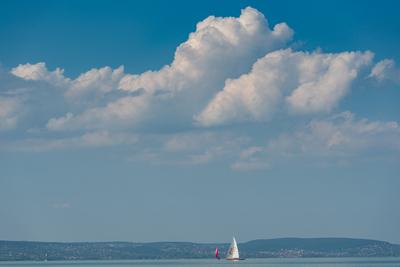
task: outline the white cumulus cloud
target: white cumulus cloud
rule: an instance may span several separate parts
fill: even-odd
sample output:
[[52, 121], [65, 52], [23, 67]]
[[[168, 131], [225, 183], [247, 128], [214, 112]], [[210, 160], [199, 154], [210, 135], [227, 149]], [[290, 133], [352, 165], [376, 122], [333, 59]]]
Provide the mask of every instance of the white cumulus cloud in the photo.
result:
[[196, 31], [190, 34], [188, 40], [180, 45], [176, 50], [173, 62], [158, 71], [148, 71], [138, 75], [124, 74], [122, 66], [115, 70], [107, 67], [100, 69], [94, 69], [84, 74], [72, 81], [66, 95], [71, 96], [83, 95], [90, 92], [102, 95], [110, 91], [118, 85], [119, 89], [126, 92], [136, 92], [139, 96], [124, 96], [103, 106], [91, 107], [81, 113], [72, 115], [72, 112], [61, 117], [50, 119], [47, 125], [49, 129], [54, 130], [86, 128], [98, 128], [116, 125], [130, 127], [141, 121], [149, 120], [160, 121], [168, 121], [173, 117], [175, 121], [184, 121], [191, 125], [193, 114], [200, 111], [214, 93], [222, 87], [226, 78], [238, 76], [249, 69], [255, 60], [269, 51], [283, 47], [292, 37], [293, 31], [284, 23], [278, 24], [271, 30], [264, 15], [255, 9], [249, 7], [242, 10], [240, 17], [217, 17], [211, 16], [197, 24]]
[[282, 47], [292, 38], [293, 32], [285, 23], [277, 24], [272, 31], [264, 15], [255, 9], [249, 7], [242, 10], [240, 17], [217, 17], [211, 16], [197, 24], [196, 31], [190, 34], [188, 40], [180, 45], [176, 50], [173, 62], [158, 71], [149, 71], [139, 75], [127, 75], [121, 80], [120, 88], [133, 91], [143, 88], [150, 93], [160, 90], [169, 91], [177, 91], [185, 89], [198, 90], [199, 85], [204, 90], [208, 90], [203, 84], [215, 86], [211, 90], [215, 90], [216, 83], [222, 82], [227, 78], [236, 76], [247, 70], [256, 59], [269, 51]]
[[245, 121], [265, 121], [281, 106], [287, 105], [286, 108], [296, 113], [309, 113], [328, 112], [332, 110], [349, 89], [352, 81], [356, 78], [360, 68], [369, 64], [373, 56], [372, 52], [344, 52], [334, 54], [297, 52], [287, 49], [269, 53], [255, 63], [249, 73], [243, 75], [236, 79], [227, 79], [224, 89], [216, 95], [199, 115], [194, 117], [201, 126], [208, 126]]
[[118, 88], [118, 84], [125, 74], [124, 73], [124, 67], [122, 66], [114, 70], [108, 66], [98, 69], [92, 69], [82, 74], [76, 79], [72, 81], [71, 85], [66, 92], [66, 96], [76, 99], [84, 96], [91, 93], [95, 93], [93, 97], [101, 97], [105, 94], [109, 92]]
[[[162, 163], [199, 164], [218, 161], [228, 163], [235, 170], [265, 170], [274, 165], [273, 161], [291, 155], [346, 155], [375, 147], [388, 151], [399, 146], [399, 126], [397, 122], [385, 122], [354, 119], [353, 115], [347, 112], [332, 116], [326, 115], [332, 112], [351, 89], [353, 83], [366, 66], [370, 66], [373, 58], [372, 52], [346, 51], [335, 53], [296, 51], [288, 48], [288, 42], [293, 38], [293, 30], [283, 22], [271, 27], [263, 14], [253, 8], [249, 7], [242, 10], [239, 17], [219, 17], [211, 16], [198, 23], [188, 39], [177, 47], [173, 61], [158, 70], [134, 74], [125, 73], [123, 66], [114, 69], [110, 67], [94, 68], [82, 73], [76, 78], [65, 77], [62, 69], [49, 70], [44, 63], [19, 65], [0, 77], [0, 130], [25, 128], [23, 132], [10, 138], [9, 149], [36, 151], [73, 148], [87, 148], [124, 145], [129, 145], [134, 154], [133, 159]], [[263, 135], [267, 125], [252, 123], [267, 121], [278, 117], [286, 122], [294, 122], [298, 119], [312, 121], [307, 126], [282, 135], [272, 140]], [[376, 64], [371, 70], [369, 77], [379, 80], [396, 80], [400, 76], [393, 60], [386, 59]], [[249, 122], [243, 127], [230, 127], [206, 128], [211, 126]], [[256, 142], [261, 138], [267, 138], [262, 145]], [[276, 134], [271, 132], [267, 130], [266, 135]], [[275, 125], [275, 121], [270, 124], [272, 129]]]

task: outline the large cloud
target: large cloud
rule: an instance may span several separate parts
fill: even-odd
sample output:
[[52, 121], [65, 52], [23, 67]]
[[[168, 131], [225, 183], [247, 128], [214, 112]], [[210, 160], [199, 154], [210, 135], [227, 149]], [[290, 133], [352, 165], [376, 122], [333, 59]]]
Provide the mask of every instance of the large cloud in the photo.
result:
[[203, 84], [214, 85], [211, 89], [215, 91], [215, 83], [222, 82], [227, 78], [237, 76], [249, 68], [255, 60], [269, 51], [277, 49], [283, 46], [292, 38], [293, 32], [285, 23], [277, 24], [271, 31], [264, 15], [255, 9], [249, 7], [242, 10], [240, 17], [236, 18], [230, 17], [224, 18], [211, 16], [197, 24], [196, 31], [190, 34], [188, 40], [177, 48], [173, 62], [158, 71], [149, 71], [139, 75], [129, 75], [123, 78], [120, 85], [123, 90], [137, 90], [143, 88], [148, 92], [163, 91], [177, 91], [185, 89], [199, 90], [194, 85], [201, 86], [203, 90], [208, 89]]
[[[389, 143], [398, 147], [398, 123], [361, 120], [355, 120], [349, 112], [331, 117], [327, 116], [348, 92], [364, 67], [370, 64], [373, 56], [371, 52], [344, 52], [340, 53], [298, 52], [286, 48], [294, 33], [285, 23], [277, 24], [271, 29], [264, 15], [252, 8], [245, 8], [239, 17], [209, 17], [198, 23], [195, 31], [189, 35], [188, 40], [177, 47], [173, 61], [158, 71], [149, 71], [139, 74], [126, 74], [122, 66], [115, 69], [109, 67], [95, 68], [81, 74], [76, 78], [65, 77], [62, 68], [49, 70], [44, 63], [18, 65], [5, 75], [0, 75], [0, 129], [17, 129], [24, 132], [14, 134], [2, 133], [17, 150], [37, 151], [72, 148], [88, 148], [108, 146], [131, 145], [132, 159], [168, 163], [198, 164], [212, 161], [229, 162], [237, 160], [231, 167], [236, 170], [266, 169], [272, 166], [271, 159], [278, 160], [288, 154], [313, 155], [347, 155], [374, 146], [390, 151]], [[269, 125], [257, 124], [278, 116], [285, 123], [296, 124], [300, 114], [309, 114], [301, 117], [301, 121], [313, 120], [305, 127], [271, 140], [271, 135], [279, 135], [275, 120]], [[398, 73], [393, 60], [383, 60], [373, 67], [369, 77], [382, 81], [394, 79]], [[207, 128], [214, 125], [242, 123], [251, 122], [244, 127], [226, 127]], [[265, 131], [267, 127], [274, 128], [275, 134]], [[267, 143], [260, 144], [260, 139]]]
[[289, 110], [298, 113], [305, 113], [326, 112], [330, 111], [346, 93], [349, 89], [352, 81], [356, 78], [360, 68], [369, 64], [374, 56], [369, 52], [346, 52], [334, 54], [297, 52], [287, 49], [269, 53], [255, 63], [250, 73], [243, 75], [237, 79], [226, 81], [224, 89], [216, 95], [202, 112], [195, 118], [201, 126], [209, 126], [240, 121], [263, 121], [269, 118], [279, 105], [287, 104]]
[[[238, 18], [229, 17], [225, 18], [210, 16], [198, 24], [195, 32], [191, 33], [188, 40], [177, 48], [173, 62], [158, 71], [149, 71], [139, 75], [124, 75], [122, 67], [113, 71], [109, 68], [89, 71], [72, 82], [72, 87], [65, 93], [69, 96], [82, 94], [96, 87], [98, 94], [103, 94], [110, 91], [118, 82], [120, 90], [140, 94], [136, 98], [132, 96], [123, 97], [102, 107], [91, 108], [80, 114], [68, 114], [62, 117], [51, 119], [48, 124], [48, 129], [72, 129], [79, 128], [81, 124], [86, 128], [108, 127], [110, 121], [115, 125], [129, 127], [141, 121], [164, 120], [171, 120], [172, 116], [175, 122], [183, 121], [190, 124], [194, 114], [202, 109], [212, 95], [223, 86], [224, 81], [228, 78], [238, 77], [243, 71], [248, 71], [255, 60], [267, 52], [284, 46], [292, 37], [293, 31], [284, 23], [278, 24], [271, 30], [265, 17], [259, 12], [252, 8], [245, 8]], [[116, 107], [121, 108], [118, 112]]]
[[[158, 71], [148, 71], [137, 75], [125, 74], [122, 66], [114, 70], [109, 67], [94, 69], [82, 74], [74, 80], [64, 77], [61, 68], [49, 72], [44, 63], [20, 65], [12, 70], [13, 74], [24, 79], [45, 81], [52, 84], [65, 87], [65, 95], [70, 103], [83, 102], [83, 108], [71, 110], [63, 116], [50, 119], [46, 127], [51, 130], [99, 129], [110, 127], [120, 127], [129, 128], [141, 123], [157, 124], [161, 121], [165, 123], [174, 120], [173, 124], [191, 124], [194, 117], [196, 125], [209, 126], [247, 121], [266, 121], [278, 110], [288, 112], [292, 114], [330, 112], [346, 94], [362, 67], [370, 64], [373, 56], [371, 52], [345, 52], [333, 54], [321, 53], [295, 52], [289, 49], [278, 51], [292, 38], [293, 32], [285, 23], [278, 24], [271, 30], [265, 17], [255, 9], [249, 7], [242, 10], [239, 18], [229, 17], [224, 18], [211, 16], [197, 24], [196, 31], [190, 34], [188, 40], [180, 45], [176, 50], [173, 62]], [[384, 62], [374, 68], [371, 75], [381, 75], [388, 65]], [[97, 101], [117, 90], [120, 94], [117, 99]], [[133, 95], [125, 95], [121, 92], [133, 93]]]
[[[332, 111], [346, 94], [362, 68], [371, 63], [373, 55], [371, 52], [314, 53], [293, 51], [289, 49], [282, 50], [293, 36], [293, 31], [284, 23], [277, 24], [271, 30], [264, 15], [255, 9], [249, 7], [242, 10], [239, 17], [217, 17], [211, 16], [198, 23], [194, 32], [190, 34], [188, 40], [177, 47], [173, 62], [157, 71], [148, 71], [141, 74], [125, 74], [122, 66], [116, 69], [108, 67], [92, 69], [75, 79], [65, 77], [61, 68], [49, 71], [44, 63], [20, 65], [10, 71], [13, 75], [29, 81], [42, 81], [61, 88], [70, 109], [48, 119], [47, 128], [51, 130], [59, 130], [102, 129], [110, 127], [133, 128], [142, 123], [150, 125], [170, 125], [190, 127], [193, 123], [204, 127], [248, 121], [258, 122], [270, 119], [277, 111], [292, 114], [305, 114], [328, 113]], [[392, 78], [397, 74], [393, 60], [382, 60], [372, 70], [370, 76], [380, 80]]]

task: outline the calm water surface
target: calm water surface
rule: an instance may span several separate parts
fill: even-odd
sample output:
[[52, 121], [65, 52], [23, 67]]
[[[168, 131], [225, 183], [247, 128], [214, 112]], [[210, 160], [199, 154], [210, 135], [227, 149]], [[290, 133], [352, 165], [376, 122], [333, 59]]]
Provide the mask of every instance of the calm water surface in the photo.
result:
[[214, 260], [149, 260], [119, 261], [70, 261], [26, 262], [0, 262], [0, 267], [73, 267], [137, 267], [141, 266], [150, 267], [203, 267], [227, 267], [231, 266], [240, 267], [270, 267], [274, 266], [281, 267], [303, 267], [307, 266], [318, 267], [331, 267], [335, 266], [340, 267], [400, 267], [400, 258], [325, 258], [323, 259], [248, 259], [244, 261], [236, 262], [231, 262], [223, 260], [218, 261]]

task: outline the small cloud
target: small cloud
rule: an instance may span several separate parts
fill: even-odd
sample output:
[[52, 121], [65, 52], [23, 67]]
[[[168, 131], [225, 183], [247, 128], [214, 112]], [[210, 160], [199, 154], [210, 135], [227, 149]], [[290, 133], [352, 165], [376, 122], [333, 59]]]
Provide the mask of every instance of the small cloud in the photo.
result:
[[395, 61], [391, 59], [385, 59], [381, 61], [380, 61], [372, 68], [371, 72], [368, 77], [370, 78], [374, 78], [381, 82], [384, 81], [389, 81], [397, 83], [400, 83], [400, 71], [397, 67], [396, 69]]
[[238, 160], [231, 165], [231, 169], [237, 171], [248, 171], [265, 170], [270, 168], [271, 166], [267, 157], [266, 148], [261, 146], [251, 146], [241, 151], [239, 155], [240, 156]]
[[260, 152], [264, 151], [264, 148], [259, 146], [253, 146], [244, 150], [240, 153], [240, 157], [243, 158], [249, 158]]
[[257, 171], [266, 170], [270, 169], [271, 166], [270, 165], [265, 159], [251, 159], [253, 160], [242, 161], [238, 161], [234, 163], [231, 165], [231, 169], [237, 171]]
[[23, 79], [27, 80], [40, 81], [45, 81], [53, 85], [60, 87], [64, 87], [69, 84], [70, 80], [64, 76], [64, 69], [57, 68], [53, 71], [49, 71], [46, 66], [44, 62], [39, 63], [35, 64], [26, 63], [28, 64], [21, 64], [11, 70], [11, 74]]
[[[234, 134], [229, 132], [212, 132], [202, 130], [198, 131], [182, 133], [178, 133], [170, 135], [162, 135], [152, 136], [153, 144], [149, 145], [150, 141], [143, 141], [145, 147], [130, 157], [131, 161], [144, 161], [159, 165], [199, 165], [230, 160], [235, 155], [239, 153], [243, 146], [247, 145], [250, 141], [248, 137]], [[156, 142], [153, 140], [159, 140]]]
[[43, 129], [39, 128], [30, 128], [25, 131], [29, 134], [36, 135], [43, 133]]

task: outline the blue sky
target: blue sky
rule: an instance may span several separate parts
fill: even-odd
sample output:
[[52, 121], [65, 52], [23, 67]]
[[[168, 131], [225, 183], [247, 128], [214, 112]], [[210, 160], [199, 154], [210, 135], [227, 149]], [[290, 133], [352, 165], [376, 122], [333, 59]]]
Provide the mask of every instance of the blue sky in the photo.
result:
[[289, 237], [354, 237], [379, 239], [400, 243], [398, 204], [400, 200], [400, 107], [399, 33], [398, 3], [394, 1], [324, 1], [204, 1], [200, 2], [174, 1], [113, 2], [109, 1], [2, 1], [0, 7], [0, 240], [101, 241], [110, 240], [227, 242], [234, 233], [240, 241], [262, 238]]

